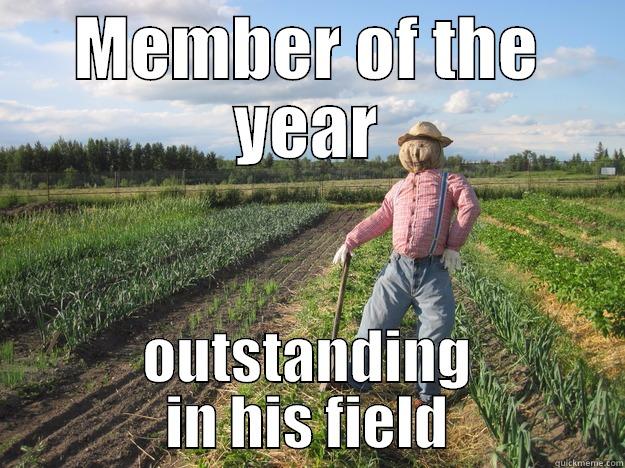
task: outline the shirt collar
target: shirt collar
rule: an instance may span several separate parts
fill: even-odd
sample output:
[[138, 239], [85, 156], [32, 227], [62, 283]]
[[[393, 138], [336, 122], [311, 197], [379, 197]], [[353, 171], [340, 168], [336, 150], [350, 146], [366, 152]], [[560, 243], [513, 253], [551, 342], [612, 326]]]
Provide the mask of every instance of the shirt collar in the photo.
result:
[[429, 169], [415, 173], [413, 172], [409, 172], [407, 178], [409, 179], [407, 180], [412, 180], [417, 177], [421, 174], [428, 173], [436, 174], [440, 173], [439, 169]]

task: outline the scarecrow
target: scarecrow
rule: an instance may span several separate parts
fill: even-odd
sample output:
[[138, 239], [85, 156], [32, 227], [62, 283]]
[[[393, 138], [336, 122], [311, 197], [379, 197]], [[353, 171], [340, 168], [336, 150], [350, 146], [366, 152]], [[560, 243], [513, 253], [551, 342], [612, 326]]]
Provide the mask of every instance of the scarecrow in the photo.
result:
[[[354, 249], [392, 228], [393, 251], [388, 262], [379, 274], [371, 296], [364, 308], [357, 338], [368, 338], [368, 329], [381, 329], [384, 337], [386, 329], [397, 329], [406, 311], [412, 305], [418, 318], [417, 331], [418, 339], [431, 339], [435, 346], [435, 367], [438, 373], [438, 344], [445, 338], [449, 338], [454, 324], [455, 305], [450, 276], [460, 265], [459, 250], [465, 242], [480, 212], [480, 206], [473, 189], [462, 175], [440, 171], [444, 160], [443, 148], [453, 142], [429, 122], [418, 122], [405, 134], [399, 137], [399, 160], [408, 173], [406, 177], [395, 184], [386, 195], [379, 209], [354, 227], [336, 253], [333, 262], [343, 264]], [[419, 369], [414, 405], [430, 404], [433, 397], [440, 394], [439, 373], [433, 382], [423, 382]], [[347, 380], [350, 386], [362, 391], [370, 390], [371, 382], [360, 383], [353, 380], [350, 367]], [[452, 219], [455, 210], [457, 215]]]

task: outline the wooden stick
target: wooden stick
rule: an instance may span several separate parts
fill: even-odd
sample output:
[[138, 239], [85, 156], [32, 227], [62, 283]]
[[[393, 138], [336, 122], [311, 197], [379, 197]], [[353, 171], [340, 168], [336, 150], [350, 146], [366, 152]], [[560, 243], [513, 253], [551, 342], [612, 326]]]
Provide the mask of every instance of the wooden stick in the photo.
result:
[[155, 461], [157, 460], [148, 453], [140, 446], [134, 441], [133, 436], [128, 430], [127, 432], [130, 437], [130, 442], [134, 444], [142, 453], [151, 459], [151, 460]]
[[[341, 316], [344, 299], [346, 284], [349, 268], [351, 258], [351, 254], [348, 253], [343, 266], [342, 270], [338, 296], [335, 315], [332, 330], [332, 340], [336, 339], [338, 335], [338, 331], [340, 323]], [[325, 391], [328, 385], [328, 382], [322, 382], [319, 387], [320, 391]], [[332, 365], [330, 376], [332, 376], [333, 367]]]

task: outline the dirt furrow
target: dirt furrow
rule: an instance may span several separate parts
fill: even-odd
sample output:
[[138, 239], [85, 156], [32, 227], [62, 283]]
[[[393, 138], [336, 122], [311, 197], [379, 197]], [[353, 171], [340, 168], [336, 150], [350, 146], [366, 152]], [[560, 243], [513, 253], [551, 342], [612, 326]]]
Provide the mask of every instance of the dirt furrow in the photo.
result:
[[[154, 433], [163, 432], [165, 419], [165, 402], [167, 394], [181, 394], [186, 401], [195, 400], [208, 404], [207, 398], [214, 394], [219, 383], [211, 381], [198, 387], [180, 383], [175, 379], [166, 384], [153, 384], [146, 381], [140, 365], [135, 364], [146, 342], [155, 337], [174, 339], [193, 335], [185, 332], [188, 316], [207, 304], [221, 290], [222, 284], [209, 287], [204, 283], [193, 289], [176, 295], [168, 302], [154, 306], [153, 314], [121, 324], [96, 342], [93, 350], [84, 350], [81, 356], [87, 364], [86, 370], [77, 370], [46, 396], [17, 406], [0, 421], [1, 442], [7, 449], [0, 457], [0, 464], [14, 464], [19, 458], [22, 446], [33, 446], [43, 443], [37, 460], [44, 465], [86, 466], [119, 464], [136, 460], [139, 454], [146, 463], [151, 461], [136, 445], [148, 446], [157, 456], [162, 440], [152, 441]], [[226, 275], [229, 281], [240, 282], [248, 278], [267, 281], [271, 278], [279, 284], [278, 297], [283, 297], [317, 271], [329, 264], [333, 251], [340, 245], [345, 233], [364, 216], [362, 211], [331, 212], [316, 226], [309, 229], [284, 244], [261, 255], [243, 271]], [[202, 322], [201, 329], [195, 335], [210, 336], [212, 324]], [[274, 314], [267, 311], [259, 320], [266, 320]]]
[[[100, 424], [85, 433], [80, 429], [80, 425], [75, 426], [79, 429], [69, 434], [61, 434], [66, 438], [75, 439], [74, 443], [63, 452], [55, 457], [52, 462], [61, 462], [69, 456], [74, 455], [86, 441], [98, 444], [101, 437], [108, 433], [117, 434], [125, 434], [122, 429], [130, 414], [137, 414], [146, 415], [153, 414], [158, 408], [163, 407], [167, 395], [175, 393], [186, 393], [187, 386], [174, 381], [170, 384], [163, 386], [158, 392], [151, 394], [149, 398], [135, 396], [131, 401], [125, 399], [121, 404], [125, 406], [124, 411], [116, 411], [116, 417], [106, 419]], [[284, 267], [291, 265], [290, 273], [279, 282], [280, 286], [294, 285], [288, 282], [294, 272], [298, 272], [305, 263], [308, 270], [314, 269], [315, 262], [306, 262], [313, 253], [325, 252], [332, 243], [334, 236], [326, 234], [319, 237], [318, 242], [310, 243], [303, 249], [297, 252], [295, 259], [288, 264], [281, 266], [275, 271], [276, 262], [272, 263], [266, 271], [265, 276], [274, 278], [283, 271], [290, 271]], [[117, 395], [113, 395], [94, 411], [82, 417], [93, 421], [97, 413], [109, 410], [111, 406], [118, 400]], [[47, 443], [55, 446], [61, 444], [63, 440], [57, 440], [53, 438], [47, 438]], [[140, 385], [143, 375], [138, 374], [136, 379]], [[305, 275], [299, 275], [299, 279], [305, 279]], [[325, 254], [322, 258], [328, 257]]]
[[[174, 382], [164, 385], [157, 395], [152, 395], [143, 406], [137, 407], [127, 401], [125, 408], [113, 411], [122, 416], [107, 422], [85, 436], [81, 437], [67, 449], [50, 460], [51, 464], [66, 461], [69, 456], [75, 456], [80, 448], [88, 444], [89, 459], [109, 463], [122, 464], [143, 455], [145, 463], [152, 461], [136, 447], [137, 441], [130, 442], [131, 437], [142, 439], [147, 435], [163, 431], [165, 418], [165, 399], [167, 394], [181, 394], [187, 403], [205, 404], [208, 400], [202, 396], [211, 395], [221, 383], [211, 382], [201, 385], [202, 389], [197, 395], [190, 391], [190, 386]], [[270, 254], [271, 265], [260, 265], [253, 269], [261, 276], [275, 279], [280, 276], [279, 286], [294, 286], [307, 278], [307, 275], [298, 275], [297, 279], [290, 283], [291, 273], [297, 271], [305, 264], [309, 271], [326, 266], [336, 245], [336, 230], [344, 229], [344, 223], [348, 228], [352, 225], [355, 216], [350, 216], [328, 225], [326, 230], [320, 236], [310, 231], [304, 234], [295, 247], [293, 259], [285, 264], [291, 268], [280, 267], [275, 271], [276, 260], [286, 257], [284, 250], [281, 255]], [[151, 452], [156, 459], [162, 452], [162, 439], [157, 438], [158, 442], [142, 448]], [[119, 437], [128, 441], [121, 451], [112, 453], [110, 449], [111, 444], [118, 445]], [[128, 417], [131, 414], [138, 414], [137, 418]], [[281, 272], [288, 272], [284, 277]], [[142, 396], [139, 401], [146, 400]], [[343, 239], [341, 234], [337, 239]], [[305, 242], [302, 247], [301, 242]]]

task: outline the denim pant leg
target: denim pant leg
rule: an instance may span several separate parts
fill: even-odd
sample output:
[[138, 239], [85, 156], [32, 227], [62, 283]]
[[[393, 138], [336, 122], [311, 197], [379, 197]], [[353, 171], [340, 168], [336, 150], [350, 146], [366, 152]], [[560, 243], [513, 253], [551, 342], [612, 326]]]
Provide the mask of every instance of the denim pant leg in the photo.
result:
[[[417, 391], [424, 402], [429, 402], [433, 396], [440, 394], [440, 386], [438, 382], [441, 376], [438, 370], [438, 345], [444, 338], [449, 338], [454, 325], [455, 309], [455, 304], [450, 277], [440, 257], [433, 257], [431, 263], [427, 260], [422, 267], [422, 271], [418, 275], [420, 280], [414, 298], [413, 306], [418, 316], [417, 333], [418, 339], [429, 339], [433, 341], [435, 349], [435, 382], [423, 382], [419, 380], [417, 384]], [[418, 375], [421, 376], [420, 369]]]
[[[372, 294], [364, 308], [358, 332], [356, 338], [368, 339], [368, 331], [375, 329], [383, 330], [383, 338], [387, 329], [398, 329], [404, 314], [412, 303], [412, 297], [410, 293], [410, 272], [398, 254], [393, 253], [389, 261], [381, 271], [374, 286]], [[370, 382], [359, 383], [352, 378], [351, 360], [348, 367], [348, 382], [352, 387], [362, 390], [367, 390], [372, 387]], [[368, 355], [365, 355], [365, 369], [368, 370]]]

